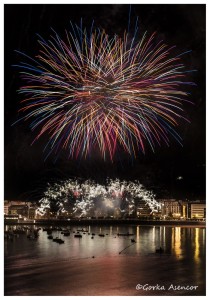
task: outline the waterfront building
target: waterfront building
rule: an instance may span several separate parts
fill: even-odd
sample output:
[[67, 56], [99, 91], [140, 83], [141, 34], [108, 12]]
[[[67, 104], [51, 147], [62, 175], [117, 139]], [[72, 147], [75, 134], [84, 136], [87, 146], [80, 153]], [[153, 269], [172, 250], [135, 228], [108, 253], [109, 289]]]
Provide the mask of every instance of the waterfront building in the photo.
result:
[[19, 217], [18, 215], [5, 214], [4, 216], [4, 220], [8, 223], [16, 223], [18, 221]]
[[206, 217], [206, 205], [204, 201], [196, 200], [198, 201], [186, 201], [171, 199], [162, 199], [158, 201], [161, 203], [161, 214], [163, 218], [167, 217], [177, 219], [181, 218], [184, 219], [202, 219]]
[[36, 207], [29, 207], [28, 210], [28, 219], [35, 219], [36, 217], [37, 211]]
[[188, 203], [188, 209], [187, 214], [188, 212], [188, 218], [193, 219], [202, 219], [206, 218], [206, 205], [205, 203], [198, 200], [198, 201]]
[[28, 206], [26, 205], [13, 205], [9, 206], [9, 215], [17, 215], [25, 217], [28, 217]]
[[136, 211], [137, 217], [141, 218], [142, 217], [146, 217], [151, 216], [151, 210], [148, 205], [144, 200], [138, 199], [140, 200], [136, 200]]
[[161, 202], [161, 215], [167, 217], [176, 218], [180, 218], [182, 216], [183, 212], [182, 201], [173, 199], [163, 199], [159, 202]]
[[5, 200], [4, 203], [4, 214], [7, 215], [9, 214], [9, 211], [10, 201]]
[[188, 217], [188, 202], [186, 201], [182, 201], [182, 215], [183, 219], [187, 219]]

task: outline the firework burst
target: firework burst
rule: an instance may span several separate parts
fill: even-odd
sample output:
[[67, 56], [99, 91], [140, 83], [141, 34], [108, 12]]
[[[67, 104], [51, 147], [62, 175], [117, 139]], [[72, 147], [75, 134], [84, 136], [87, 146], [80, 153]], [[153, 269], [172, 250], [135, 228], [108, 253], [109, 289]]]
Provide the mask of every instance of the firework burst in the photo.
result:
[[21, 87], [19, 92], [25, 96], [20, 111], [23, 115], [20, 120], [31, 120], [31, 129], [38, 131], [34, 142], [46, 133], [49, 137], [49, 141], [46, 147], [48, 149], [47, 156], [53, 152], [57, 155], [63, 149], [69, 152], [69, 157], [75, 158], [88, 156], [99, 151], [105, 160], [108, 156], [113, 161], [116, 152], [120, 149], [135, 157], [140, 152], [145, 152], [145, 146], [148, 142], [153, 151], [156, 143], [160, 145], [162, 141], [169, 145], [169, 136], [173, 136], [179, 143], [181, 139], [174, 129], [179, 125], [179, 120], [184, 118], [182, 105], [187, 95], [183, 88], [184, 85], [193, 84], [185, 80], [186, 72], [184, 66], [180, 60], [180, 56], [171, 56], [174, 47], [169, 47], [162, 42], [155, 42], [155, 33], [148, 38], [146, 32], [141, 38], [137, 37], [136, 30], [133, 38], [129, 40], [129, 35], [125, 32], [123, 37], [115, 36], [111, 37], [103, 30], [92, 28], [89, 33], [81, 27], [72, 25], [72, 30], [66, 33], [65, 39], [61, 39], [55, 32], [49, 41], [39, 38], [40, 51], [34, 60], [22, 53], [30, 62], [23, 62], [18, 65], [21, 69], [21, 76], [27, 84]]
[[151, 213], [156, 212], [160, 209], [160, 204], [155, 200], [155, 196], [152, 191], [147, 190], [139, 181], [131, 182], [133, 181], [121, 181], [118, 179], [112, 180], [107, 178], [106, 184], [102, 185], [90, 180], [83, 181], [79, 182], [78, 180], [70, 179], [57, 183], [49, 184], [43, 196], [40, 201], [40, 206], [38, 212], [41, 216], [46, 213], [46, 209], [50, 209], [52, 207], [56, 208], [57, 214], [64, 213], [69, 209], [73, 212], [73, 214], [80, 217], [89, 215], [94, 216], [99, 213], [103, 215], [106, 213], [107, 209], [119, 209], [123, 215], [134, 213], [136, 205], [134, 201], [139, 199], [144, 201], [146, 206], [150, 209]]

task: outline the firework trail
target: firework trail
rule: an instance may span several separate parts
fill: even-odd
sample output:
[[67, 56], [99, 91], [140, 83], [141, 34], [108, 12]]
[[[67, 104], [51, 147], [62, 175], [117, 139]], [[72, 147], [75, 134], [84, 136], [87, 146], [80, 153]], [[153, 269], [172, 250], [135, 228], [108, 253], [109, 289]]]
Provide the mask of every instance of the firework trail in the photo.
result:
[[120, 149], [135, 157], [140, 152], [145, 152], [145, 144], [149, 144], [153, 151], [156, 144], [163, 142], [169, 145], [169, 136], [173, 136], [180, 143], [181, 139], [175, 129], [179, 124], [179, 119], [184, 119], [182, 106], [187, 97], [183, 86], [193, 84], [185, 80], [187, 71], [181, 61], [181, 55], [175, 56], [171, 55], [174, 47], [169, 47], [161, 41], [157, 43], [155, 33], [148, 37], [145, 32], [141, 38], [137, 37], [137, 27], [133, 38], [129, 40], [129, 35], [125, 32], [122, 38], [116, 35], [111, 37], [103, 30], [91, 28], [90, 32], [73, 24], [70, 32], [66, 31], [65, 38], [61, 39], [55, 31], [48, 41], [39, 37], [40, 51], [35, 60], [21, 53], [28, 62], [19, 63], [21, 76], [26, 85], [22, 86], [19, 91], [25, 97], [19, 112], [23, 114], [19, 120], [31, 120], [31, 129], [37, 132], [34, 142], [46, 133], [49, 137], [49, 141], [45, 148], [48, 152], [46, 157], [53, 152], [58, 156], [62, 149], [68, 151], [69, 158], [87, 157], [93, 153], [99, 152], [104, 159], [110, 158], [112, 161], [116, 152]]
[[[144, 186], [137, 181], [134, 182], [130, 181], [121, 181], [118, 179], [112, 180], [107, 178], [106, 184], [102, 185], [90, 180], [79, 182], [78, 180], [70, 179], [59, 183], [49, 184], [48, 187], [39, 203], [41, 204], [37, 212], [41, 215], [46, 214], [46, 209], [50, 209], [52, 205], [56, 205], [58, 214], [67, 212], [66, 206], [69, 208], [69, 203], [71, 206], [71, 210], [75, 216], [81, 217], [97, 215], [98, 212], [103, 215], [106, 213], [107, 209], [113, 208], [113, 210], [116, 208], [121, 210], [121, 213], [126, 214], [133, 214], [136, 207], [135, 200], [141, 199], [141, 200], [145, 201], [145, 205], [150, 209], [151, 213], [157, 212], [161, 205], [155, 200], [155, 196], [152, 192], [147, 190]], [[123, 200], [126, 204], [125, 209], [120, 209]]]

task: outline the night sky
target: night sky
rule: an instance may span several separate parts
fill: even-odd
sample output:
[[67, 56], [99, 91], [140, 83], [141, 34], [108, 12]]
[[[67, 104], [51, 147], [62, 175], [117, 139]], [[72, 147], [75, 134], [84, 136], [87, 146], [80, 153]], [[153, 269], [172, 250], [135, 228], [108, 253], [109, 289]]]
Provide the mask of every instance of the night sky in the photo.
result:
[[[95, 5], [88, 4], [68, 5], [19, 5], [8, 4], [4, 6], [5, 26], [5, 140], [5, 199], [11, 200], [18, 199], [39, 199], [47, 181], [77, 176], [85, 179], [90, 178], [102, 182], [109, 177], [131, 180], [138, 179], [149, 188], [154, 190], [158, 197], [179, 197], [179, 199], [205, 199], [205, 145], [206, 129], [205, 110], [206, 106], [205, 99], [205, 72], [205, 27], [205, 5], [142, 5], [138, 4], [132, 5], [131, 20], [131, 28], [134, 24], [137, 16], [139, 17], [140, 35], [147, 30], [149, 35], [157, 30], [159, 38], [164, 40], [170, 46], [176, 45], [176, 52], [181, 53], [191, 49], [192, 52], [182, 57], [187, 69], [194, 69], [198, 71], [189, 74], [189, 80], [196, 83], [197, 87], [187, 87], [191, 94], [189, 98], [194, 104], [188, 104], [184, 106], [186, 116], [192, 123], [184, 123], [177, 129], [183, 140], [183, 148], [171, 137], [169, 147], [163, 143], [160, 148], [157, 144], [154, 154], [148, 146], [145, 155], [140, 152], [137, 159], [133, 160], [125, 154], [118, 155], [114, 163], [104, 161], [98, 157], [80, 161], [68, 160], [64, 152], [55, 163], [53, 155], [44, 161], [43, 150], [48, 137], [42, 138], [32, 146], [30, 145], [35, 136], [29, 129], [29, 123], [24, 122], [11, 126], [17, 120], [19, 104], [22, 98], [16, 91], [21, 86], [18, 70], [11, 65], [18, 64], [21, 58], [14, 50], [20, 50], [33, 58], [38, 52], [39, 46], [37, 42], [37, 33], [47, 40], [52, 33], [52, 27], [60, 36], [64, 36], [65, 29], [70, 29], [70, 21], [79, 24], [82, 17], [83, 24], [90, 28], [93, 18], [97, 27], [104, 28], [110, 35], [114, 34], [123, 35], [128, 23], [129, 5], [111, 5], [107, 4]], [[184, 178], [178, 181], [179, 176]]]

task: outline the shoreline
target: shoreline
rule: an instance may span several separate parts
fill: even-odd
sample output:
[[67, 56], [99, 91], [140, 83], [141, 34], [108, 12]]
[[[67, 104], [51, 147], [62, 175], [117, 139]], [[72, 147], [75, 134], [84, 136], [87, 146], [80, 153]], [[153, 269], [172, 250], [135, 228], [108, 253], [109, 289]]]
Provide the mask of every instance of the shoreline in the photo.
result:
[[61, 225], [79, 225], [83, 226], [90, 225], [135, 225], [154, 226], [156, 225], [163, 226], [172, 226], [191, 227], [198, 226], [196, 227], [201, 227], [205, 228], [206, 226], [206, 222], [204, 221], [174, 220], [149, 220], [127, 219], [81, 219], [77, 220], [74, 219], [70, 220], [32, 220], [24, 221], [20, 220], [16, 221], [12, 221], [4, 220], [4, 225], [48, 225], [46, 226], [54, 225], [52, 226]]

